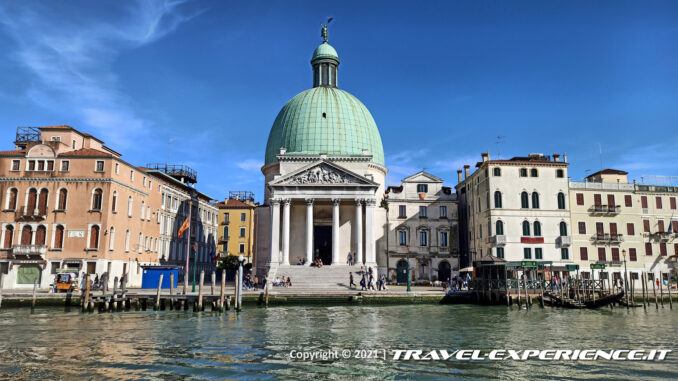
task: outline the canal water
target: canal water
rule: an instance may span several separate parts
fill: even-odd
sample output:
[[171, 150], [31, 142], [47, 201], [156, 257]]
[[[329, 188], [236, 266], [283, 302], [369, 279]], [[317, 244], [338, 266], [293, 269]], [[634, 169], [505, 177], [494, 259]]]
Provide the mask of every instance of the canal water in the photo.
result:
[[[0, 378], [15, 379], [185, 379], [426, 379], [610, 379], [665, 380], [678, 378], [678, 311], [652, 309], [584, 311], [534, 308], [529, 311], [502, 307], [419, 305], [369, 307], [353, 306], [306, 306], [262, 308], [252, 307], [241, 313], [139, 312], [82, 314], [77, 309], [66, 313], [62, 308], [18, 309], [0, 309]], [[394, 361], [390, 352], [385, 359], [335, 359], [324, 361], [304, 361], [290, 358], [290, 351], [313, 351], [329, 349], [344, 350], [447, 349], [511, 349], [515, 350], [538, 349], [673, 349], [664, 362], [628, 361], [457, 361]]]

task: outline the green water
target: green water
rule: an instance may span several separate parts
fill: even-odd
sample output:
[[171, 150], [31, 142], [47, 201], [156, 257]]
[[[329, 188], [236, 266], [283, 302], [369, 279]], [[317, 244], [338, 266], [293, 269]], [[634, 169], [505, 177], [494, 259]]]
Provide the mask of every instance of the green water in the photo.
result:
[[[76, 310], [68, 313], [59, 308], [38, 309], [32, 314], [29, 309], [0, 309], [0, 379], [71, 379], [77, 377], [89, 379], [297, 379], [529, 379], [610, 379], [665, 380], [678, 378], [678, 311], [652, 309], [583, 311], [534, 308], [530, 311], [497, 307], [421, 305], [364, 307], [355, 306], [251, 308], [241, 313], [139, 312], [82, 314]], [[670, 349], [674, 351], [663, 362], [575, 361], [541, 362], [536, 360], [524, 361], [393, 361], [390, 353], [386, 359], [343, 359], [323, 361], [298, 361], [289, 358], [290, 350], [331, 349], [449, 349]]]

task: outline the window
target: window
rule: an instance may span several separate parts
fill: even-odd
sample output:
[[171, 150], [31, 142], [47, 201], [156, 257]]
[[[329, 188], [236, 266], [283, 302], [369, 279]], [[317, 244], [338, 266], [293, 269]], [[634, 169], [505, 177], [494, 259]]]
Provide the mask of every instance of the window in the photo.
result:
[[528, 221], [523, 221], [522, 225], [523, 235], [524, 236], [530, 236], [530, 225]]
[[406, 246], [407, 244], [407, 232], [403, 230], [399, 230], [401, 231], [398, 231], [398, 241], [400, 246]]
[[240, 221], [242, 222], [246, 222], [246, 213], [241, 213], [240, 217]]
[[134, 170], [130, 170], [130, 181], [134, 181]]
[[447, 206], [440, 206], [440, 218], [447, 218]]
[[612, 194], [608, 194], [607, 196], [607, 200], [608, 208], [613, 210], [615, 209], [612, 209], [616, 207], [615, 196]]
[[41, 246], [45, 246], [46, 234], [46, 229], [44, 225], [39, 225], [36, 230], [35, 245]]
[[420, 206], [419, 209], [419, 217], [422, 218], [427, 218], [427, 207], [425, 206]]
[[619, 262], [620, 260], [619, 252], [619, 248], [611, 248], [611, 258], [613, 262]]
[[604, 224], [601, 222], [596, 222], [596, 234], [599, 238], [600, 237], [604, 236]]
[[119, 163], [115, 163], [115, 173], [116, 175], [119, 174]]
[[648, 201], [647, 196], [641, 196], [641, 205], [642, 209], [648, 209]]
[[501, 176], [501, 169], [497, 167], [493, 168], [493, 175], [499, 177], [497, 176]]
[[501, 220], [497, 220], [495, 224], [495, 234], [498, 235], [503, 235], [504, 233], [503, 223]]
[[45, 169], [45, 162], [42, 160], [40, 160], [36, 163], [38, 163], [38, 171], [44, 171]]
[[38, 203], [38, 209], [39, 215], [45, 216], [47, 213], [48, 191], [49, 190], [42, 188], [40, 192]]
[[524, 259], [532, 259], [531, 248], [524, 248]]
[[502, 196], [500, 191], [495, 191], [494, 194], [494, 207], [497, 208], [502, 208]]
[[521, 194], [521, 208], [529, 208], [529, 197], [527, 192], [523, 191]]
[[17, 203], [18, 191], [16, 188], [10, 188], [8, 192], [7, 202], [6, 207], [7, 210], [16, 210]]
[[664, 231], [664, 222], [663, 220], [659, 220], [657, 221], [658, 227], [658, 231], [659, 233], [663, 233]]
[[557, 196], [557, 201], [558, 209], [562, 210], [566, 209], [565, 201], [565, 197], [564, 193], [560, 192], [559, 192]]
[[504, 248], [500, 247], [497, 247], [496, 250], [496, 256], [499, 258], [504, 258]]
[[62, 225], [57, 225], [55, 229], [54, 236], [53, 240], [54, 238], [53, 248], [56, 249], [62, 249], [63, 247], [64, 235], [64, 226]]
[[424, 230], [420, 231], [420, 246], [428, 246], [428, 232]]
[[627, 223], [627, 235], [632, 236], [636, 235], [635, 234], [635, 230], [634, 225], [633, 223]]
[[102, 200], [103, 192], [100, 188], [96, 188], [93, 193], [92, 200], [91, 209], [95, 211], [100, 211], [102, 206]]
[[99, 246], [99, 239], [100, 227], [97, 225], [92, 225], [90, 229], [90, 236], [89, 249], [91, 249], [98, 250]]
[[598, 250], [598, 261], [601, 262], [605, 262], [606, 260], [606, 251], [604, 247], [599, 247]]
[[34, 171], [35, 169], [35, 160], [29, 160], [28, 163], [28, 170], [30, 171]]
[[13, 171], [19, 171], [20, 169], [20, 160], [12, 160], [12, 164], [11, 169]]
[[663, 242], [659, 244], [660, 254], [660, 256], [667, 256], [667, 248], [666, 243], [663, 243]]
[[448, 245], [448, 233], [446, 232], [440, 232], [440, 246], [443, 247], [447, 247]]
[[564, 176], [564, 171], [561, 169], [557, 169], [556, 172], [556, 177], [559, 178], [563, 178]]
[[37, 189], [33, 188], [29, 190], [29, 192], [27, 201], [26, 214], [29, 215], [33, 215], [36, 208], [37, 202]]
[[104, 161], [102, 160], [97, 160], [95, 163], [95, 172], [103, 172], [104, 170]]
[[113, 194], [111, 204], [111, 209], [113, 213], [117, 213], [117, 200], [118, 198], [117, 191], [114, 191]]
[[632, 207], [632, 196], [630, 195], [625, 195], [624, 198], [625, 202], [625, 206], [628, 207]]
[[141, 202], [140, 216], [141, 220], [144, 220], [145, 218], [145, 202], [143, 199]]
[[126, 230], [125, 239], [125, 252], [129, 252], [130, 244], [130, 231], [128, 230]]
[[538, 177], [538, 173], [537, 169], [534, 168], [530, 170], [530, 177]]
[[539, 209], [539, 195], [537, 192], [533, 192], [532, 195], [532, 208], [535, 209]]
[[584, 194], [580, 193], [577, 193], [576, 196], [576, 201], [577, 205], [584, 205]]
[[579, 222], [578, 223], [578, 230], [579, 234], [586, 234], [586, 223], [582, 221], [581, 221]]
[[404, 205], [399, 205], [398, 209], [399, 215], [398, 213], [398, 218], [406, 218], [406, 206]]
[[657, 196], [656, 199], [656, 208], [658, 209], [662, 209], [662, 198], [659, 196]]
[[533, 225], [534, 227], [534, 236], [539, 237], [542, 235], [541, 232], [541, 225], [539, 221], [535, 221]]
[[520, 171], [520, 177], [527, 177], [527, 169], [525, 168], [521, 168]]
[[229, 228], [228, 226], [224, 226], [223, 229], [223, 239], [226, 240], [228, 239], [229, 233]]
[[645, 219], [643, 221], [643, 231], [646, 233], [650, 233], [650, 224], [649, 220]]
[[567, 226], [566, 222], [562, 221], [561, 221], [559, 226], [560, 230], [560, 236], [567, 236]]
[[535, 259], [543, 259], [543, 255], [542, 248], [535, 248]]
[[482, 233], [482, 225], [480, 225], [478, 226], [479, 234], [479, 238], [482, 238], [483, 234]]
[[246, 234], [246, 229], [245, 227], [241, 227], [240, 229], [240, 233], [239, 237], [242, 238], [244, 238]]
[[676, 199], [675, 197], [671, 197], [669, 198], [670, 204], [670, 209], [675, 210], [676, 208]]
[[225, 224], [230, 222], [230, 217], [229, 213], [225, 213], [224, 216], [224, 222]]
[[128, 217], [132, 217], [133, 201], [133, 200], [132, 196], [129, 196], [128, 201]]
[[561, 248], [561, 259], [564, 260], [569, 260], [569, 252], [568, 248]]
[[239, 253], [241, 254], [245, 253], [245, 245], [244, 243], [240, 243], [239, 246]]
[[580, 259], [583, 261], [589, 260], [588, 259], [587, 247], [580, 247]]
[[112, 226], [111, 225], [109, 236], [109, 250], [112, 251], [114, 250], [115, 234], [115, 228]]
[[62, 211], [66, 209], [67, 203], [67, 199], [68, 193], [67, 189], [63, 188], [59, 190], [59, 193], [57, 203], [57, 210], [61, 210]]
[[670, 222], [673, 228], [673, 233], [676, 234], [678, 233], [678, 220], [673, 220]]
[[645, 252], [646, 256], [652, 256], [652, 243], [648, 242], [646, 242], [645, 245]]
[[629, 251], [629, 255], [630, 261], [637, 261], [637, 256], [636, 249], [634, 248], [630, 248]]
[[417, 192], [420, 193], [427, 193], [428, 191], [428, 185], [426, 184], [417, 184]]

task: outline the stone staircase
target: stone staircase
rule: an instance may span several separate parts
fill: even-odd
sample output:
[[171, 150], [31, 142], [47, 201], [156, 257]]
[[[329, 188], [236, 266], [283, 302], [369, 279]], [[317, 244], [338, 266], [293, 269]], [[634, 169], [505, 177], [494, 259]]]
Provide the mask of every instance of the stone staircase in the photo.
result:
[[[269, 281], [272, 282], [274, 278], [291, 277], [292, 287], [270, 287], [269, 293], [293, 293], [298, 294], [309, 293], [318, 294], [318, 292], [353, 292], [361, 290], [359, 284], [361, 277], [358, 273], [360, 270], [360, 266], [339, 265], [325, 266], [321, 268], [306, 266], [299, 266], [291, 265], [277, 268], [269, 273]], [[349, 289], [349, 272], [353, 272], [357, 289]]]

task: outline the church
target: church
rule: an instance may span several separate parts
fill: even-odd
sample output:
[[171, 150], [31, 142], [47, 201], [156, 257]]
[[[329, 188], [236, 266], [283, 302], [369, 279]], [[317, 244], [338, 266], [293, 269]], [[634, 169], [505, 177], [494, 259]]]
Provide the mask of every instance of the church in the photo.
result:
[[[262, 171], [265, 178], [264, 205], [258, 209], [257, 224], [256, 273], [270, 279], [284, 275], [307, 279], [310, 273], [320, 274], [327, 283], [334, 283], [334, 276], [346, 283], [349, 270], [372, 267], [375, 272], [386, 273], [384, 248], [378, 247], [386, 229], [385, 210], [379, 207], [384, 195], [384, 185], [387, 172], [380, 133], [370, 112], [355, 96], [338, 88], [340, 59], [336, 51], [328, 42], [327, 26], [323, 26], [321, 35], [324, 41], [314, 50], [310, 63], [312, 67], [312, 88], [298, 94], [285, 104], [273, 123], [268, 139]], [[322, 262], [322, 268], [313, 265]]]

